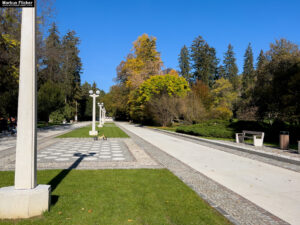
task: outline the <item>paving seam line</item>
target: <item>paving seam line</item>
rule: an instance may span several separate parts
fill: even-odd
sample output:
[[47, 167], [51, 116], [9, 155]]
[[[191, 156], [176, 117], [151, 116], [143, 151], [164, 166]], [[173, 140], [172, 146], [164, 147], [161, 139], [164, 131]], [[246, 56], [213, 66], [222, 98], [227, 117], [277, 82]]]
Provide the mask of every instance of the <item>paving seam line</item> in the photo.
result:
[[[276, 216], [257, 205], [238, 194], [229, 189], [221, 184], [218, 183], [213, 180], [205, 175], [194, 169], [188, 165], [176, 158], [175, 158], [167, 153], [154, 146], [157, 149], [164, 154], [188, 168], [189, 170], [193, 171], [194, 174], [198, 174], [204, 177], [212, 182], [216, 184], [231, 194], [238, 196], [238, 198], [250, 204], [255, 206], [263, 214], [267, 216], [275, 221], [279, 222], [279, 224], [288, 225], [288, 223], [287, 222], [282, 220]], [[213, 208], [229, 220], [232, 224], [236, 225], [240, 225], [244, 224], [238, 221], [223, 208], [218, 204], [215, 203], [202, 193], [197, 190], [195, 186], [191, 183], [190, 183], [182, 177], [176, 174], [176, 171], [172, 171], [172, 169], [170, 169], [168, 165], [164, 165], [163, 163], [160, 163], [174, 174], [182, 181], [194, 191], [206, 202]], [[152, 144], [145, 140], [141, 137], [129, 131], [120, 124], [120, 128], [122, 127], [124, 131], [128, 134], [132, 134], [138, 138], [142, 139], [145, 142], [152, 146], [153, 146]], [[153, 128], [146, 128], [151, 130]]]
[[142, 127], [150, 130], [154, 130], [163, 133], [175, 136], [178, 136], [187, 138], [201, 142], [205, 142], [205, 143], [217, 145], [223, 147], [228, 148], [239, 151], [251, 154], [256, 155], [267, 158], [275, 160], [292, 164], [299, 166], [300, 166], [300, 161], [286, 158], [284, 157], [273, 155], [267, 153], [254, 151], [250, 150], [235, 146], [228, 145], [221, 143], [213, 142], [209, 140], [204, 139], [185, 134], [178, 133], [164, 130], [156, 129], [158, 128], [154, 128]]

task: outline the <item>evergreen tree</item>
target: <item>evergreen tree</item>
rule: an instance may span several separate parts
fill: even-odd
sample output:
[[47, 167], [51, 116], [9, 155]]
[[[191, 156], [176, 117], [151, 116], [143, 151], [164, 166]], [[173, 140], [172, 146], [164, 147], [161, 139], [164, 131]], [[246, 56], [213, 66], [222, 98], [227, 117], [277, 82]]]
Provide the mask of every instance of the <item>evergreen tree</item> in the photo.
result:
[[253, 54], [251, 46], [250, 42], [246, 50], [244, 57], [243, 75], [242, 80], [243, 89], [244, 95], [249, 89], [253, 89], [253, 87], [255, 79], [255, 74], [253, 62]]
[[191, 48], [191, 57], [193, 61], [193, 65], [192, 66], [194, 70], [193, 79], [196, 80], [200, 80], [205, 84], [211, 86], [212, 86], [217, 70], [218, 60], [216, 57], [216, 52], [214, 48], [209, 46], [201, 36], [198, 36], [193, 42]]
[[192, 79], [190, 71], [191, 70], [190, 65], [190, 59], [189, 52], [188, 48], [184, 45], [180, 52], [178, 62], [179, 60], [180, 75], [183, 77], [190, 83], [192, 82]]
[[265, 64], [267, 60], [265, 55], [264, 54], [263, 50], [261, 50], [259, 55], [257, 59], [256, 70], [261, 70]]
[[45, 68], [41, 71], [40, 84], [45, 82], [50, 79], [51, 80], [55, 83], [62, 82], [63, 82], [63, 78], [61, 75], [61, 66], [62, 52], [62, 48], [60, 39], [58, 29], [55, 23], [53, 23], [49, 30], [49, 35], [46, 40], [45, 43], [45, 53], [42, 67]]
[[225, 73], [225, 78], [229, 80], [233, 86], [233, 89], [236, 91], [238, 88], [238, 69], [236, 63], [235, 55], [233, 49], [233, 47], [230, 43], [228, 46], [228, 50], [225, 52], [223, 61]]
[[79, 43], [79, 38], [74, 35], [76, 35], [75, 31], [70, 31], [63, 37], [62, 46], [63, 53], [62, 58], [62, 74], [63, 84], [65, 92], [66, 100], [69, 104], [74, 104], [75, 98], [78, 94], [79, 88], [81, 80], [80, 75], [81, 75], [82, 65], [81, 60], [79, 56], [79, 51], [78, 47]]
[[225, 79], [226, 75], [225, 73], [225, 69], [223, 65], [220, 65], [217, 69], [217, 74], [216, 72], [215, 80], [217, 80], [223, 78]]

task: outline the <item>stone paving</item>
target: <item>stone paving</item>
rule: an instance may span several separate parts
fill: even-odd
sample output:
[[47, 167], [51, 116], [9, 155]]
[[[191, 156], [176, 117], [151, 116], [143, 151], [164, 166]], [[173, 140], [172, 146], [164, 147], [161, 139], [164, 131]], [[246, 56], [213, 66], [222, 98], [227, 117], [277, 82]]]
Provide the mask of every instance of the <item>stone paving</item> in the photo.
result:
[[85, 140], [81, 139], [62, 139], [56, 143], [45, 148], [38, 152], [37, 159], [38, 162], [45, 163], [53, 161], [56, 162], [76, 161], [78, 158], [82, 157], [84, 161], [133, 161], [133, 157], [129, 152], [127, 146], [122, 141], [118, 140], [96, 141], [88, 139]]
[[[76, 168], [81, 169], [114, 169], [147, 168], [164, 168], [154, 160], [141, 148], [137, 145], [129, 138], [110, 138], [107, 140], [100, 140], [94, 141], [93, 138], [71, 138], [59, 139], [53, 138], [39, 148], [37, 156], [37, 163], [38, 169], [72, 169]], [[4, 161], [0, 159], [0, 170], [13, 170], [15, 165], [15, 157], [12, 155], [9, 160]]]

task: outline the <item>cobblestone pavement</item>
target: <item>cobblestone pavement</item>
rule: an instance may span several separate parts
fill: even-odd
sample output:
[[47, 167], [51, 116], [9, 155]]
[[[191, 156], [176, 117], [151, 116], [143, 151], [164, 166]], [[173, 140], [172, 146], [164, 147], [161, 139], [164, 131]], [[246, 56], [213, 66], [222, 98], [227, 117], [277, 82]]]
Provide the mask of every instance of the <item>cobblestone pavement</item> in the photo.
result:
[[[157, 130], [157, 132], [161, 132], [168, 135], [175, 136], [180, 139], [185, 140], [205, 146], [220, 150], [226, 152], [240, 156], [247, 158], [248, 158], [262, 162], [272, 165], [291, 170], [296, 172], [300, 172], [300, 165], [293, 164], [288, 162], [281, 161], [280, 159], [275, 159], [262, 156], [259, 155], [241, 151], [233, 149], [229, 147], [226, 147], [214, 144], [213, 142], [206, 142], [206, 140], [202, 138], [197, 139], [191, 138], [186, 136], [178, 135], [178, 133], [168, 132]], [[297, 154], [290, 153], [291, 154], [298, 158], [300, 156]], [[261, 149], [269, 149], [271, 148], [265, 147]], [[271, 151], [275, 151], [274, 149]]]
[[222, 214], [228, 218], [233, 224], [254, 225], [286, 225], [287, 223], [241, 196], [235, 193], [204, 175], [159, 149], [143, 139], [122, 127], [122, 123], [118, 123], [123, 130], [130, 135], [136, 144], [145, 149], [148, 154], [171, 171], [196, 192], [201, 197]]

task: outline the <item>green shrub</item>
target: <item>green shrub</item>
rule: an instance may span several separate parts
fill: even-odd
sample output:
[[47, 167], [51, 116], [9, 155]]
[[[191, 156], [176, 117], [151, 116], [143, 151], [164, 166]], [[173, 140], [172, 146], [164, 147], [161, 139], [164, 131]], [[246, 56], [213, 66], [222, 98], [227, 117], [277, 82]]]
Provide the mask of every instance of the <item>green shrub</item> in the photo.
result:
[[227, 121], [217, 120], [210, 120], [212, 121], [207, 121], [199, 124], [182, 126], [177, 127], [176, 132], [189, 134], [199, 136], [209, 137], [226, 138], [233, 138], [235, 133], [234, 130], [228, 127], [231, 124]]
[[63, 113], [59, 110], [52, 112], [49, 117], [52, 122], [55, 123], [62, 123], [65, 118], [64, 117]]

